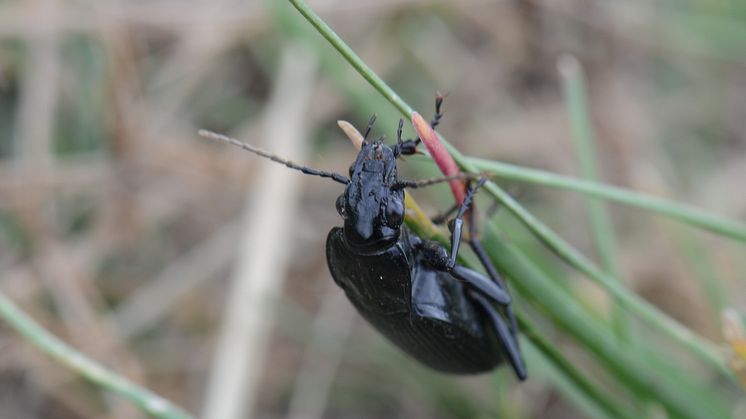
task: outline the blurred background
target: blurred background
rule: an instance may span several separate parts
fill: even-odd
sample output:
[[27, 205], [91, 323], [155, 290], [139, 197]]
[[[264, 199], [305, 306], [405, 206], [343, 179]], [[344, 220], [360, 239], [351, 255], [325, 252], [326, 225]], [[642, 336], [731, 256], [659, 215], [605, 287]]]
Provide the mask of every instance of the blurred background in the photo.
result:
[[[285, 2], [157, 0], [153, 1], [0, 0], [0, 289], [48, 329], [88, 355], [202, 417], [315, 418], [443, 418], [460, 417], [573, 418], [585, 415], [556, 391], [537, 366], [530, 366], [531, 379], [519, 385], [508, 370], [477, 377], [450, 377], [432, 373], [407, 359], [361, 320], [330, 279], [323, 250], [327, 232], [341, 221], [333, 208], [340, 184], [299, 174], [232, 147], [198, 138], [202, 127], [227, 134], [317, 168], [345, 173], [356, 152], [335, 124], [341, 118], [363, 128], [372, 112], [379, 116], [374, 132], [393, 142], [399, 115]], [[574, 54], [586, 70], [599, 164], [604, 182], [666, 197], [742, 220], [746, 217], [746, 2], [719, 0], [669, 0], [616, 2], [600, 0], [509, 1], [326, 0], [309, 3], [389, 85], [426, 117], [432, 114], [435, 90], [446, 94], [441, 132], [465, 154], [573, 175], [579, 172], [556, 63], [561, 54]], [[611, 206], [618, 237], [616, 260], [626, 285], [699, 334], [721, 343], [720, 311], [726, 307], [745, 308], [746, 258], [741, 245], [635, 209]], [[43, 355], [5, 325], [0, 325], [0, 418], [144, 418], [131, 404], [86, 382]], [[507, 181], [503, 185], [540, 218], [588, 256], [595, 257], [582, 195]], [[611, 307], [604, 293], [561, 263], [503, 210], [495, 215], [507, 232], [505, 237], [567, 283], [584, 303], [602, 316]], [[452, 205], [447, 186], [414, 193], [431, 215]], [[561, 351], [582, 366], [587, 357], [574, 342], [554, 333], [549, 322], [542, 325]], [[438, 173], [423, 157], [413, 157], [400, 164], [407, 178], [431, 177]], [[667, 417], [654, 408], [650, 417]], [[670, 342], [663, 350], [681, 351]]]

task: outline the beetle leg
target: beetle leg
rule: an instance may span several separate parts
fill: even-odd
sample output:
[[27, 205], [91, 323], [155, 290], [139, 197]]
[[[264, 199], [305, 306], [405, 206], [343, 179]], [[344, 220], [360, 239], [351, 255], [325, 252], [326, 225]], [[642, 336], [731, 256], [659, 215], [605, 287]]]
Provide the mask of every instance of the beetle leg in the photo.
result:
[[[495, 200], [485, 212], [486, 214], [486, 218], [489, 219], [493, 217], [501, 208], [501, 203]], [[522, 190], [515, 186], [510, 186], [506, 191], [509, 195], [515, 199], [518, 199], [522, 194]]]
[[477, 256], [480, 262], [487, 272], [490, 277], [503, 289], [507, 289], [507, 288], [502, 278], [487, 255], [485, 250], [479, 239], [479, 234], [476, 225], [476, 218], [473, 214], [469, 220], [469, 234], [468, 241], [469, 245]]
[[[469, 237], [468, 241], [471, 248], [477, 256], [480, 262], [488, 274], [496, 284], [499, 287], [505, 292], [509, 294], [507, 286], [501, 277], [494, 265], [488, 257], [480, 240], [476, 223], [476, 216], [473, 212], [469, 218]], [[506, 312], [509, 322], [510, 331], [514, 337], [517, 335], [517, 322], [513, 311], [507, 306]]]
[[[493, 264], [479, 239], [479, 230], [477, 226], [476, 212], [472, 211], [467, 214], [469, 227], [469, 246], [474, 252], [487, 273], [501, 290], [510, 297], [510, 291]], [[516, 337], [518, 333], [518, 325], [512, 309], [506, 306], [505, 313], [508, 318], [510, 330], [517, 347], [519, 341]], [[482, 179], [474, 188], [470, 188], [464, 201], [465, 205], [469, 199], [470, 200], [477, 189], [484, 184], [486, 180]], [[464, 206], [462, 205], [456, 218], [464, 218], [463, 211]], [[451, 258], [455, 261], [454, 253], [451, 253]], [[458, 225], [460, 236], [461, 221]], [[453, 242], [453, 235], [451, 239]]]
[[367, 140], [367, 138], [370, 133], [375, 122], [377, 117], [376, 114], [372, 114], [372, 115], [369, 120], [365, 131], [363, 135], [363, 141]]
[[[426, 187], [441, 183], [450, 182], [456, 180], [461, 180], [482, 179], [483, 175], [479, 173], [459, 172], [459, 173], [452, 175], [442, 177], [419, 180], [398, 180], [390, 186], [393, 190], [407, 188], [413, 189]], [[454, 210], [459, 208], [460, 204], [457, 204], [454, 208]], [[453, 210], [449, 210], [451, 213]]]
[[450, 216], [458, 210], [460, 205], [458, 203], [456, 204], [455, 204], [450, 208], [446, 211], [435, 216], [431, 218], [432, 223], [437, 225], [441, 225], [445, 223]]
[[[417, 146], [421, 143], [421, 139], [418, 137], [414, 139], [403, 140], [401, 139], [403, 123], [403, 120], [400, 120], [399, 127], [397, 133], [397, 138], [398, 152], [395, 156], [404, 155], [412, 155], [417, 153]], [[435, 113], [430, 122], [431, 128], [435, 129], [439, 125], [440, 121], [443, 116], [442, 108], [443, 96], [438, 93], [435, 100]]]
[[490, 297], [500, 305], [507, 306], [511, 303], [512, 299], [509, 293], [483, 274], [460, 265], [456, 265], [449, 272], [452, 276], [465, 282], [473, 288]]
[[434, 116], [431, 121], [431, 126], [434, 130], [440, 122], [440, 121], [443, 116], [442, 107], [444, 96], [439, 93], [436, 93], [435, 106], [435, 112]]
[[401, 155], [412, 155], [417, 153], [417, 147], [420, 141], [419, 137], [415, 140], [409, 139], [405, 141], [402, 138], [404, 120], [400, 118], [397, 130], [397, 145], [394, 151], [395, 157], [397, 158]]
[[450, 266], [448, 264], [450, 259], [445, 248], [436, 242], [430, 241], [423, 241], [420, 245], [420, 253], [424, 258], [425, 263], [430, 267], [439, 271], [447, 272], [456, 279], [464, 282], [468, 289], [479, 292], [482, 295], [489, 297], [495, 302], [503, 306], [508, 309], [512, 299], [509, 293], [495, 282], [482, 273], [460, 265]]
[[470, 292], [472, 297], [486, 312], [490, 318], [508, 359], [516, 374], [520, 380], [525, 380], [527, 376], [525, 365], [520, 352], [518, 340], [513, 332], [509, 331], [504, 319], [496, 308], [483, 296], [476, 292]]
[[[477, 189], [485, 183], [486, 179], [482, 177], [475, 187], [469, 189], [465, 198], [459, 207], [451, 228], [451, 242], [450, 257], [446, 252], [444, 248], [434, 243], [423, 248], [429, 264], [438, 269], [447, 271], [456, 278], [465, 281], [470, 287], [469, 296], [486, 311], [491, 320], [506, 355], [519, 380], [525, 380], [527, 375], [524, 362], [521, 356], [517, 333], [516, 319], [509, 305], [512, 300], [496, 269], [487, 256], [478, 238], [475, 217], [473, 211], [469, 218], [469, 245], [477, 255], [492, 281], [480, 273], [456, 264], [456, 258], [460, 245], [463, 227], [463, 220], [468, 210], [472, 207], [473, 197]], [[494, 306], [493, 301], [504, 306], [505, 319], [498, 308]]]
[[463, 226], [463, 219], [467, 211], [472, 205], [474, 195], [477, 190], [486, 182], [486, 178], [482, 178], [475, 187], [469, 189], [465, 197], [458, 210], [458, 212], [451, 225], [451, 249], [450, 258], [448, 264], [449, 268], [453, 268], [456, 264], [456, 259], [461, 242]]
[[[463, 229], [463, 219], [466, 213], [472, 205], [475, 191], [487, 181], [483, 177], [475, 187], [469, 189], [464, 200], [458, 208], [458, 212], [451, 225], [451, 247], [449, 256], [443, 247], [433, 242], [429, 242], [423, 246], [422, 250], [429, 264], [439, 270], [447, 271], [456, 278], [464, 281], [474, 288], [491, 297], [497, 302], [505, 306], [510, 305], [511, 297], [503, 285], [499, 281], [491, 281], [484, 275], [478, 272], [456, 264], [456, 259], [460, 246]], [[493, 266], [489, 275], [496, 272]]]

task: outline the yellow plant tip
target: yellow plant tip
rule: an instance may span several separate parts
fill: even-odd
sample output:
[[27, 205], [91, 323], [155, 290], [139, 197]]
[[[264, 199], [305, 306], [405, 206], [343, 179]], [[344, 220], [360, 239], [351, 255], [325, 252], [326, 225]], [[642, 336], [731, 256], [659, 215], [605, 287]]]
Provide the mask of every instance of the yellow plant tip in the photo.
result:
[[412, 198], [410, 194], [405, 191], [405, 206], [407, 211], [406, 216], [411, 219], [418, 224], [425, 226], [429, 226], [433, 224], [430, 219], [419, 206], [416, 201]]
[[444, 231], [434, 224], [408, 192], [405, 191], [405, 209], [406, 207], [405, 217], [425, 231], [429, 237], [434, 237], [445, 234]]
[[356, 148], [356, 149], [360, 150], [362, 146], [364, 139], [362, 134], [350, 123], [346, 121], [342, 120], [338, 120], [337, 124]]
[[728, 364], [740, 380], [742, 386], [746, 389], [746, 332], [742, 317], [734, 308], [726, 308], [721, 315], [723, 337], [728, 346], [727, 355]]

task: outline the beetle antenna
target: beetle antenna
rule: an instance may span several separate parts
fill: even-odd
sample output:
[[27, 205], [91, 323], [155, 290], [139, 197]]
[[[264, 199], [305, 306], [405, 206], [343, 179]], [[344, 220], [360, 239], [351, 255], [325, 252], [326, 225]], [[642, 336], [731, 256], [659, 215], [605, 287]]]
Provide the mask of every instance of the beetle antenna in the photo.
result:
[[370, 118], [368, 122], [368, 124], [365, 131], [363, 135], [363, 140], [366, 140], [371, 131], [374, 124], [377, 118], [377, 116], [374, 112]]
[[430, 123], [432, 128], [435, 129], [439, 125], [440, 121], [443, 116], [442, 108], [443, 100], [445, 96], [439, 92], [436, 92], [435, 107], [435, 113]]
[[491, 175], [484, 173], [476, 173], [462, 172], [455, 175], [414, 181], [406, 180], [401, 180], [395, 183], [392, 187], [393, 189], [412, 188], [418, 188], [425, 187], [440, 183], [449, 182], [455, 180], [474, 180], [488, 177]]
[[273, 161], [284, 165], [289, 168], [297, 170], [309, 175], [318, 176], [325, 178], [329, 178], [339, 183], [346, 185], [350, 182], [350, 179], [338, 173], [324, 171], [301, 165], [258, 148], [230, 137], [207, 130], [200, 130], [198, 133], [201, 137], [230, 144], [251, 152], [262, 157], [268, 158]]

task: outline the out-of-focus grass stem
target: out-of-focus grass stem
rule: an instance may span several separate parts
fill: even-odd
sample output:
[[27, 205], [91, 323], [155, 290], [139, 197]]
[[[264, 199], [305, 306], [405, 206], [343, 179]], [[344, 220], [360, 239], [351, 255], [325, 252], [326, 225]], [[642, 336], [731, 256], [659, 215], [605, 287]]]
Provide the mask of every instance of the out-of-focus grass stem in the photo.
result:
[[77, 351], [61, 340], [50, 333], [20, 309], [5, 294], [0, 294], [0, 317], [32, 344], [56, 360], [92, 382], [100, 386], [110, 390], [128, 399], [137, 405], [144, 411], [158, 419], [192, 419], [191, 415], [169, 401], [154, 393], [133, 383], [125, 378], [113, 372]]
[[[582, 177], [589, 180], [599, 180], [599, 173], [594, 144], [596, 140], [590, 117], [585, 77], [580, 64], [574, 56], [563, 56], [558, 63], [558, 68], [561, 76], [565, 100], [570, 119], [574, 142], [580, 165]], [[616, 236], [605, 204], [597, 198], [588, 197], [586, 201], [590, 219], [592, 235], [603, 270], [615, 281], [620, 282], [619, 270], [615, 258], [617, 251]], [[627, 339], [629, 332], [629, 326], [625, 318], [626, 314], [617, 305], [613, 312], [613, 320], [616, 333], [622, 339]]]
[[538, 184], [546, 186], [575, 191], [592, 196], [657, 213], [724, 236], [746, 243], [746, 224], [704, 211], [703, 210], [669, 200], [643, 194], [630, 190], [614, 186], [535, 169], [520, 166], [502, 162], [471, 157], [467, 159], [471, 165], [480, 171], [490, 172], [501, 178]]

